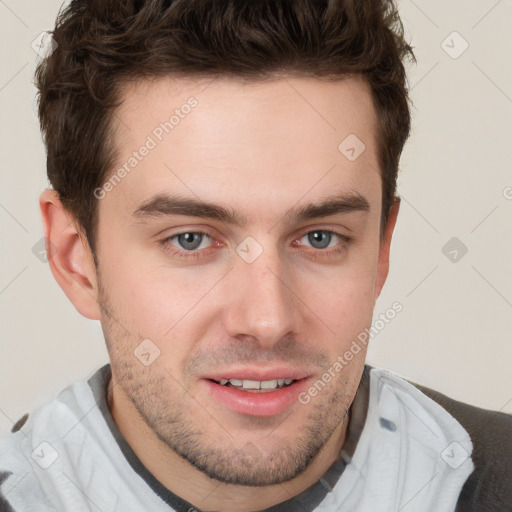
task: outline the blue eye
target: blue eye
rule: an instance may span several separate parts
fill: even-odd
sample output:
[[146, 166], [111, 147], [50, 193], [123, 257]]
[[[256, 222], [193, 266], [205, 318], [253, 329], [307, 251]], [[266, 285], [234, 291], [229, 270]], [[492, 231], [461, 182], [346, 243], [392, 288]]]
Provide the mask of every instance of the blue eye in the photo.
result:
[[[219, 249], [221, 249], [226, 246], [206, 232], [202, 231], [184, 231], [167, 237], [159, 242], [173, 257], [178, 258], [206, 261], [215, 255]], [[306, 233], [292, 242], [292, 246], [296, 248], [305, 247], [304, 254], [313, 259], [320, 258], [338, 258], [341, 254], [345, 254], [352, 239], [346, 235], [327, 229], [315, 229]]]
[[[174, 246], [187, 251], [194, 251], [200, 249], [206, 248], [211, 237], [207, 234], [202, 232], [185, 232], [178, 234], [174, 235], [168, 238], [168, 241]], [[207, 242], [205, 248], [204, 242]]]
[[312, 231], [307, 234], [308, 241], [314, 248], [319, 249], [324, 249], [328, 247], [332, 239], [332, 233], [324, 231]]
[[349, 238], [333, 231], [327, 230], [315, 230], [307, 233], [301, 237], [301, 239], [306, 238], [312, 248], [321, 250], [329, 248], [334, 247], [339, 243], [340, 239], [348, 242]]

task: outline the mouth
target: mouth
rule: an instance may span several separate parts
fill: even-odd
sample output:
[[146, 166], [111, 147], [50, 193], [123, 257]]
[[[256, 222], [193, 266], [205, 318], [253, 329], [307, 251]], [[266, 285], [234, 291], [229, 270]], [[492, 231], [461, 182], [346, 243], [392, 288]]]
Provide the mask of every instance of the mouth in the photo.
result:
[[306, 389], [312, 377], [304, 372], [295, 372], [288, 370], [283, 371], [261, 372], [232, 372], [231, 374], [210, 376], [201, 380], [214, 403], [222, 408], [226, 408], [235, 413], [246, 416], [270, 417], [278, 415], [292, 408], [298, 401], [299, 394]]

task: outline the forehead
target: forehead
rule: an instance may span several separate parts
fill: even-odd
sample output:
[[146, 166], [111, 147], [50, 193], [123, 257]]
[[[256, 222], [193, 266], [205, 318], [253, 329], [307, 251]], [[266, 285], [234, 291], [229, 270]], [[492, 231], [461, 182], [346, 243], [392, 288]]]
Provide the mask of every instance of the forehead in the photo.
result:
[[262, 199], [269, 215], [280, 207], [287, 208], [305, 198], [321, 197], [336, 189], [354, 190], [366, 196], [370, 202], [379, 202], [381, 190], [376, 151], [376, 117], [369, 86], [358, 76], [332, 82], [311, 78], [282, 76], [271, 80], [251, 82], [225, 78], [199, 79], [167, 77], [151, 81], [139, 81], [122, 88], [122, 103], [114, 115], [114, 130], [118, 157], [113, 173], [124, 167], [126, 172], [109, 194], [109, 202], [120, 203], [132, 209], [152, 195], [163, 192], [176, 192], [214, 202], [225, 201], [262, 215]]

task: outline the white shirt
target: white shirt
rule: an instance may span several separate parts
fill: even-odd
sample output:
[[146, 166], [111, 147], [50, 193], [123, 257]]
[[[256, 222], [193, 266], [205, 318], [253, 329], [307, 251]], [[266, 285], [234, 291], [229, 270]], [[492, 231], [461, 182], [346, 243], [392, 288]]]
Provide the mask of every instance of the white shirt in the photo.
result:
[[[113, 421], [106, 405], [106, 366], [88, 381], [77, 382], [64, 389], [55, 399], [32, 414], [23, 428], [0, 441], [0, 511], [4, 512], [144, 512], [186, 511], [187, 508], [173, 508], [156, 492], [152, 480], [134, 469], [134, 461], [129, 462], [122, 447], [113, 432]], [[321, 512], [453, 512], [464, 484], [474, 467], [471, 457], [473, 446], [469, 434], [454, 417], [410, 383], [397, 375], [381, 369], [371, 367], [367, 416], [354, 453], [336, 483], [314, 510]], [[271, 510], [291, 510], [284, 502]], [[189, 506], [178, 498], [183, 507]]]

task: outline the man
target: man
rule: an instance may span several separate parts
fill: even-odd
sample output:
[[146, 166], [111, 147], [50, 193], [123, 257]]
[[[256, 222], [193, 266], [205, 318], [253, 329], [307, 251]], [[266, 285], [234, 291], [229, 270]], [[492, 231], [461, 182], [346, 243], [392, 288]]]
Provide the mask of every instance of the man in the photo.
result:
[[[0, 505], [4, 511], [270, 511], [455, 511], [512, 510], [512, 418], [468, 406], [364, 363], [374, 306], [387, 277], [391, 239], [400, 206], [395, 193], [399, 158], [411, 126], [403, 61], [412, 51], [404, 40], [398, 16], [392, 2], [356, 2], [270, 1], [252, 2], [81, 0], [72, 2], [59, 17], [53, 35], [57, 48], [37, 69], [40, 119], [48, 154], [47, 169], [53, 189], [44, 191], [40, 200], [51, 272], [81, 315], [101, 321], [111, 362], [86, 381], [72, 384], [47, 405], [20, 420], [0, 446]], [[400, 313], [401, 303], [394, 303], [388, 315]]]

